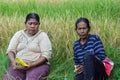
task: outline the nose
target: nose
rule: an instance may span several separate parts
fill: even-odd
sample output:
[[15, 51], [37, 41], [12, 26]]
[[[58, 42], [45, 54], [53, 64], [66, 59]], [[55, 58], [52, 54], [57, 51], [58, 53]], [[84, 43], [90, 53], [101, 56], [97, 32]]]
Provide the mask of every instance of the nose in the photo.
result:
[[30, 26], [34, 28], [36, 26], [33, 24]]
[[84, 32], [84, 29], [81, 29], [81, 32]]

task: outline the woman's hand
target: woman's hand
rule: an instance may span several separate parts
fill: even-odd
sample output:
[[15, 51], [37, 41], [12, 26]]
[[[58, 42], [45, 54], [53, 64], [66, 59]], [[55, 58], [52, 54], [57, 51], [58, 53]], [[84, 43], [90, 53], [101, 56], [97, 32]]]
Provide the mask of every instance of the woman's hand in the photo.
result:
[[27, 68], [20, 65], [18, 65], [15, 61], [13, 62], [12, 63], [13, 70], [21, 69], [25, 69]]
[[74, 72], [80, 73], [84, 72], [84, 68], [83, 65], [75, 65], [75, 69]]
[[33, 67], [34, 67], [32, 63], [30, 62], [28, 63], [26, 64], [28, 64], [27, 69], [29, 69]]
[[38, 60], [31, 62], [27, 62], [28, 66], [27, 67], [28, 69], [34, 67], [38, 66], [47, 62], [47, 59], [43, 56], [41, 56]]
[[25, 63], [29, 66], [24, 67], [24, 69], [29, 69], [33, 67], [35, 67], [34, 64], [34, 62], [27, 62]]

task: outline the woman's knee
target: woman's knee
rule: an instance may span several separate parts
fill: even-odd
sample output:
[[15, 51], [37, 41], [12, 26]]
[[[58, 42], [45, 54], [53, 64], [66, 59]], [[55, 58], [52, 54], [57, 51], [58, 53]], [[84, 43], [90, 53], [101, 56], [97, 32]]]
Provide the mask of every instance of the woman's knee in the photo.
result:
[[76, 74], [75, 78], [73, 79], [76, 80], [83, 80], [84, 76], [82, 72], [81, 74]]
[[49, 75], [50, 69], [49, 65], [47, 64], [40, 66], [36, 68], [32, 69], [27, 72], [27, 77], [26, 75], [27, 79], [28, 80], [46, 80], [47, 76]]
[[25, 78], [25, 74], [24, 70], [13, 70], [12, 66], [10, 65], [4, 78], [4, 80], [20, 80], [24, 78]]
[[87, 52], [84, 56], [84, 60], [91, 60], [92, 59], [93, 61], [94, 57], [92, 54], [88, 53]]

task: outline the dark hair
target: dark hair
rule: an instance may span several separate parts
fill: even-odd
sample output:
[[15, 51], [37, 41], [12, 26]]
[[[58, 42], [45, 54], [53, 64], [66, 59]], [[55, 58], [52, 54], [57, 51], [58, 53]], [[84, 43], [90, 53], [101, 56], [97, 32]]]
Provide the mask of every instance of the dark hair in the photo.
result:
[[36, 19], [39, 23], [39, 19], [40, 19], [38, 14], [34, 13], [29, 13], [26, 17], [25, 23], [32, 18]]
[[89, 30], [90, 32], [90, 29], [89, 20], [86, 18], [81, 17], [77, 19], [75, 24], [76, 28], [75, 28], [77, 31], [77, 24], [81, 22], [85, 22], [86, 23]]

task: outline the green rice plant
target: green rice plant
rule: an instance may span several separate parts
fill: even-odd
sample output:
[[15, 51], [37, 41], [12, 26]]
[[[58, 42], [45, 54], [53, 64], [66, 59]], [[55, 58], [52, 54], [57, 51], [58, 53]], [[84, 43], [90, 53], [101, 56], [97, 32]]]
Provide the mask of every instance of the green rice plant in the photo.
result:
[[77, 15], [81, 16], [85, 16], [90, 15], [95, 18], [97, 19], [98, 16], [102, 16], [103, 15], [108, 16], [112, 16], [115, 20], [119, 15], [120, 10], [119, 3], [120, 1], [119, 0], [113, 1], [115, 0], [89, 0], [83, 1], [85, 0], [78, 1], [80, 0], [66, 1], [64, 3], [64, 1], [58, 4], [54, 4], [57, 2], [55, 1], [54, 1], [51, 3], [47, 1], [43, 3], [36, 0], [37, 1], [33, 0], [23, 2], [25, 1], [22, 0], [18, 0], [20, 1], [16, 1], [19, 3], [14, 3], [7, 1], [0, 1], [1, 2], [0, 9], [1, 12], [0, 13], [1, 15], [5, 15], [14, 16], [15, 12], [16, 13], [19, 15], [25, 15], [30, 12], [33, 11], [40, 13], [42, 17], [46, 16], [46, 13], [50, 18], [50, 16], [55, 17], [62, 16], [66, 16], [65, 13], [69, 13], [69, 15], [70, 17], [79, 16]]
[[3, 53], [5, 52], [0, 52], [0, 60], [1, 58], [0, 63], [0, 80], [2, 80], [2, 79], [4, 76], [6, 72], [6, 70], [9, 64], [9, 60], [7, 56], [5, 56], [7, 55]]

